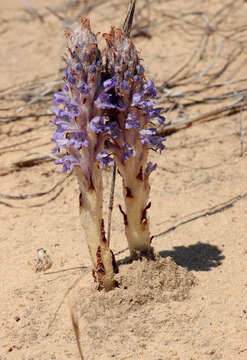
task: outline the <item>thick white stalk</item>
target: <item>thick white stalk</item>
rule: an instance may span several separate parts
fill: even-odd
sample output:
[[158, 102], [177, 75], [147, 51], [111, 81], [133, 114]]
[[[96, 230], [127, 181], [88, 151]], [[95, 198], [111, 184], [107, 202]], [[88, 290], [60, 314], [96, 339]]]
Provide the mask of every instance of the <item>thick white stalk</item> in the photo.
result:
[[120, 210], [123, 214], [125, 227], [125, 232], [128, 243], [130, 253], [132, 257], [136, 257], [142, 254], [151, 252], [152, 250], [150, 239], [149, 220], [147, 214], [147, 210], [151, 207], [151, 202], [148, 202], [150, 190], [148, 176], [145, 176], [145, 171], [146, 159], [142, 159], [142, 161], [137, 168], [136, 163], [136, 158], [134, 156], [123, 164], [117, 161], [118, 169], [123, 181], [123, 193], [125, 204], [125, 211], [123, 211], [120, 205]]
[[84, 232], [84, 236], [87, 241], [89, 251], [93, 265], [93, 276], [98, 285], [99, 290], [104, 289], [108, 291], [114, 288], [116, 285], [113, 274], [117, 272], [117, 268], [114, 256], [111, 250], [110, 250], [108, 242], [105, 236], [104, 228], [104, 224], [102, 216], [102, 177], [101, 172], [95, 164], [93, 171], [92, 177], [89, 181], [85, 182], [84, 177], [80, 175], [80, 169], [76, 169], [76, 173], [80, 188], [79, 205], [81, 222]]

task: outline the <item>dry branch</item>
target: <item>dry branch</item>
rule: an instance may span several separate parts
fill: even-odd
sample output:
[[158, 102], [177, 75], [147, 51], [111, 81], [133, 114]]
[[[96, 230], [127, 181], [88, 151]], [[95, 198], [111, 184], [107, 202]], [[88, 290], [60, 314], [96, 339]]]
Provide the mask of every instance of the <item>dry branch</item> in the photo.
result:
[[243, 104], [234, 104], [232, 105], [226, 106], [207, 112], [201, 114], [193, 115], [188, 118], [179, 118], [172, 124], [166, 126], [158, 131], [159, 136], [167, 136], [181, 129], [182, 125], [187, 127], [196, 122], [204, 120], [211, 120], [223, 115], [237, 113], [235, 112], [243, 111], [247, 110], [247, 103], [244, 107]]
[[0, 168], [0, 176], [4, 176], [16, 171], [18, 171], [23, 168], [27, 168], [35, 166], [45, 162], [54, 161], [55, 158], [54, 155], [50, 154], [46, 154], [37, 156], [24, 160], [19, 160], [15, 162], [12, 163], [9, 167], [5, 168]]
[[[233, 207], [235, 203], [236, 203], [247, 198], [247, 193], [243, 193], [245, 194], [240, 194], [232, 198], [214, 206], [210, 208], [201, 210], [188, 215], [183, 217], [180, 222], [177, 223], [177, 224], [170, 227], [164, 231], [153, 236], [153, 239], [167, 234], [172, 231], [176, 230], [177, 228], [199, 219], [203, 217], [211, 216], [225, 211]], [[193, 215], [192, 217], [190, 216]]]
[[0, 193], [0, 197], [5, 199], [14, 200], [19, 200], [30, 199], [44, 196], [51, 193], [52, 192], [64, 183], [71, 175], [72, 174], [70, 174], [66, 176], [61, 180], [59, 181], [53, 186], [48, 190], [43, 192], [39, 192], [31, 194], [27, 194], [15, 196], [6, 194]]

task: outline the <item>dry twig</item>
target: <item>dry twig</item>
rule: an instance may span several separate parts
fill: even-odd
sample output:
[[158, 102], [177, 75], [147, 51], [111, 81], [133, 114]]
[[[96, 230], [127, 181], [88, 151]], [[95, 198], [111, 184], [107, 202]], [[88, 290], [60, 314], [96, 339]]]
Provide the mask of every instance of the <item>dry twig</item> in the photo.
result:
[[[107, 235], [108, 243], [110, 243], [111, 226], [112, 210], [113, 212], [114, 195], [116, 176], [116, 165], [115, 160], [113, 166], [112, 179], [111, 188], [109, 201], [108, 212], [108, 224]], [[134, 17], [135, 8], [136, 2], [136, 0], [131, 0], [131, 1], [129, 5], [126, 17], [123, 26], [123, 30], [129, 38], [130, 34]]]
[[244, 156], [243, 155], [243, 134], [244, 134], [242, 122], [242, 109], [239, 114], [239, 127], [240, 143], [240, 157]]

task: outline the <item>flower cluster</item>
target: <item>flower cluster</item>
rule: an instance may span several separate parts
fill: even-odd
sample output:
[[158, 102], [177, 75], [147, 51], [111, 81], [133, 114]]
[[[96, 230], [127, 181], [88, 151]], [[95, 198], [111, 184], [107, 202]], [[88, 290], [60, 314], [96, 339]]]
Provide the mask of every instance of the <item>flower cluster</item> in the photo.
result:
[[[52, 140], [57, 144], [53, 151], [60, 152], [60, 148], [65, 148], [68, 154], [55, 162], [63, 165], [63, 171], [73, 170], [74, 166], [79, 166], [85, 171], [94, 161], [99, 161], [100, 167], [113, 162], [112, 154], [119, 156], [124, 161], [136, 155], [135, 144], [139, 139], [144, 147], [162, 151], [164, 147], [164, 138], [157, 135], [154, 125], [163, 125], [164, 117], [160, 114], [163, 108], [154, 106], [157, 93], [153, 81], [145, 81], [143, 66], [140, 64], [138, 54], [132, 42], [126, 38], [121, 30], [112, 29], [110, 34], [103, 34], [107, 42], [106, 60], [104, 64], [102, 57], [97, 45], [97, 38], [90, 30], [88, 20], [84, 19], [82, 23], [82, 30], [67, 34], [70, 45], [66, 54], [67, 67], [65, 73], [65, 84], [61, 92], [55, 93], [54, 105], [63, 105], [63, 109], [57, 107], [52, 109], [55, 115], [53, 122], [57, 128]], [[85, 49], [85, 44], [90, 44], [89, 48]], [[86, 157], [80, 154], [87, 153]]]
[[165, 148], [163, 143], [165, 139], [157, 135], [157, 131], [154, 125], [163, 125], [165, 118], [161, 115], [162, 107], [154, 107], [157, 93], [154, 83], [151, 81], [145, 81], [144, 72], [144, 68], [140, 63], [137, 51], [132, 41], [126, 37], [124, 33], [119, 29], [112, 28], [111, 33], [103, 35], [107, 42], [106, 59], [106, 72], [112, 79], [112, 86], [110, 89], [110, 93], [107, 98], [107, 107], [105, 102], [101, 101], [100, 106], [104, 111], [104, 115], [110, 119], [114, 119], [115, 124], [117, 121], [118, 136], [107, 142], [107, 149], [124, 161], [137, 154], [138, 143], [140, 140], [144, 147], [162, 151]]
[[[125, 227], [125, 232], [128, 243], [131, 256], [135, 257], [144, 254], [152, 254], [151, 240], [149, 228], [149, 222], [147, 211], [150, 207], [149, 196], [150, 189], [149, 180], [149, 176], [152, 171], [156, 169], [156, 165], [148, 161], [148, 153], [150, 149], [161, 152], [164, 148], [164, 138], [159, 136], [155, 126], [164, 124], [165, 118], [161, 115], [162, 107], [155, 107], [157, 95], [156, 87], [152, 81], [146, 81], [144, 74], [144, 69], [140, 62], [138, 53], [132, 41], [119, 29], [112, 28], [110, 33], [103, 35], [107, 43], [105, 72], [114, 80], [114, 87], [110, 88], [110, 93], [107, 99], [108, 106], [106, 106], [102, 100], [101, 104], [105, 117], [117, 124], [118, 136], [108, 138], [105, 142], [105, 147], [109, 154], [113, 155], [117, 165], [119, 173], [123, 181], [123, 191], [125, 206], [125, 212], [120, 205], [120, 210], [123, 215]], [[112, 107], [109, 106], [109, 100], [111, 100]], [[119, 104], [117, 108], [115, 104]]]
[[103, 85], [103, 71], [101, 54], [98, 48], [96, 36], [91, 31], [89, 21], [84, 18], [81, 23], [81, 28], [73, 32], [67, 32], [68, 45], [68, 49], [65, 55], [67, 65], [64, 78], [65, 84], [61, 92], [55, 93], [55, 97], [53, 103], [62, 107], [51, 108], [56, 117], [51, 122], [55, 124], [57, 128], [52, 139], [56, 144], [53, 152], [59, 152], [62, 148], [66, 150], [67, 155], [57, 160], [56, 164], [63, 164], [63, 171], [73, 170], [76, 165], [81, 169], [85, 177], [89, 180], [93, 165], [97, 160], [99, 153], [103, 151], [106, 132], [111, 130], [108, 124], [106, 127], [104, 119], [101, 115], [101, 111], [96, 104], [97, 100], [102, 96], [104, 96], [106, 91]]
[[101, 169], [106, 165], [116, 162], [119, 172], [123, 179], [126, 215], [120, 206], [124, 216], [125, 230], [131, 254], [150, 250], [150, 237], [148, 224], [147, 211], [152, 204], [148, 201], [150, 187], [148, 181], [149, 175], [156, 168], [156, 164], [147, 161], [149, 149], [161, 152], [164, 148], [164, 138], [157, 135], [156, 126], [163, 124], [165, 119], [161, 114], [163, 108], [155, 107], [157, 92], [153, 82], [145, 80], [144, 69], [140, 62], [137, 51], [132, 41], [119, 29], [112, 28], [110, 34], [102, 34], [107, 44], [103, 57], [98, 47], [97, 37], [91, 30], [89, 20], [82, 18], [80, 28], [74, 31], [67, 32], [68, 47], [65, 56], [67, 66], [65, 72], [64, 85], [61, 91], [56, 93], [53, 102], [56, 107], [52, 108], [55, 118], [51, 121], [57, 128], [51, 140], [56, 143], [53, 152], [65, 151], [66, 155], [60, 156], [55, 162], [62, 165], [63, 172], [75, 170], [80, 190], [79, 200], [81, 219], [93, 265], [93, 273], [99, 289], [104, 288], [110, 290], [115, 286], [114, 275], [116, 268], [114, 256], [105, 237], [102, 215], [103, 195], [102, 174]]
[[60, 152], [62, 148], [67, 154], [58, 158], [55, 163], [63, 165], [63, 172], [75, 170], [80, 192], [79, 199], [79, 205], [81, 221], [93, 265], [93, 275], [99, 289], [110, 290], [115, 287], [114, 274], [117, 270], [115, 259], [104, 233], [104, 222], [102, 218], [103, 196], [102, 173], [100, 169], [104, 164], [113, 162], [103, 147], [107, 136], [118, 134], [115, 124], [105, 119], [103, 112], [97, 104], [100, 100], [106, 96], [111, 86], [103, 71], [102, 59], [95, 34], [91, 32], [89, 20], [82, 18], [81, 27], [75, 31], [67, 32], [68, 48], [65, 57], [67, 65], [65, 72], [64, 85], [62, 91], [56, 93], [53, 102], [56, 106], [52, 110], [56, 117], [51, 122], [56, 125], [56, 130], [52, 140], [56, 144], [53, 152]]

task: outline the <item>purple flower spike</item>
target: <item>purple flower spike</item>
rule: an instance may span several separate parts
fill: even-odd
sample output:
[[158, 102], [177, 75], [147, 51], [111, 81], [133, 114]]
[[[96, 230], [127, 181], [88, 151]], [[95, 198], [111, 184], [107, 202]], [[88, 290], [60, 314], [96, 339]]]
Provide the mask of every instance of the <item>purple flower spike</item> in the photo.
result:
[[[80, 160], [78, 163], [86, 179], [86, 183], [90, 178], [90, 174], [93, 170], [97, 155], [103, 148], [106, 135], [113, 132], [109, 125], [105, 126], [104, 116], [101, 116], [102, 110], [97, 106], [96, 101], [99, 98], [102, 102], [101, 107], [120, 109], [123, 105], [115, 93], [106, 95], [106, 91], [113, 89], [117, 83], [116, 77], [112, 77], [105, 73], [103, 69], [101, 54], [98, 48], [96, 35], [91, 32], [89, 21], [84, 18], [81, 21], [81, 27], [74, 31], [68, 31], [66, 35], [68, 40], [68, 49], [66, 53], [67, 65], [65, 72], [65, 84], [62, 91], [55, 93], [54, 103], [61, 106], [52, 109], [55, 117], [52, 122], [57, 128], [52, 139], [56, 144], [54, 151], [59, 151], [63, 148], [68, 154], [68, 156], [77, 154]], [[67, 162], [58, 161], [57, 164], [62, 164], [64, 171], [71, 168], [68, 164], [68, 157], [65, 157]], [[116, 134], [117, 130], [113, 127]]]
[[99, 167], [102, 168], [106, 165], [113, 164], [114, 162], [115, 161], [111, 158], [109, 153], [105, 151], [101, 151], [103, 152], [98, 153], [96, 157], [96, 160], [99, 161]]
[[112, 290], [116, 285], [113, 275], [116, 271], [114, 256], [104, 235], [104, 224], [102, 215], [103, 203], [103, 192], [102, 171], [100, 170], [103, 166], [115, 162], [104, 149], [105, 142], [109, 136], [113, 138], [117, 137], [120, 131], [117, 121], [113, 121], [111, 117], [104, 115], [105, 109], [112, 111], [119, 111], [123, 108], [123, 104], [115, 88], [117, 84], [117, 78], [107, 73], [97, 43], [97, 37], [91, 30], [89, 20], [81, 17], [80, 26], [73, 31], [65, 31], [68, 42], [66, 54], [67, 67], [65, 71], [65, 84], [61, 92], [56, 92], [54, 102], [58, 107], [51, 109], [56, 118], [51, 121], [57, 128], [51, 140], [56, 144], [52, 152], [60, 152], [61, 148], [68, 154], [61, 158], [57, 159], [55, 163], [62, 166], [62, 172], [74, 171], [78, 181], [80, 193], [79, 200], [80, 213], [85, 239], [87, 239], [89, 250], [93, 265], [93, 275], [99, 289]]
[[[102, 35], [107, 40], [106, 59], [106, 70], [105, 77], [117, 78], [118, 84], [111, 90], [111, 94], [100, 95], [97, 100], [97, 104], [106, 118], [113, 119], [117, 123], [117, 127], [120, 131], [119, 136], [115, 138], [109, 130], [110, 138], [106, 139], [105, 143], [105, 148], [112, 152], [120, 174], [123, 181], [123, 189], [125, 205], [125, 211], [120, 210], [124, 216], [125, 232], [128, 242], [130, 253], [133, 257], [138, 257], [143, 253], [152, 253], [152, 248], [150, 242], [149, 220], [147, 215], [147, 211], [152, 203], [148, 201], [150, 191], [149, 176], [155, 169], [157, 165], [148, 162], [148, 158], [149, 148], [156, 151], [164, 149], [164, 138], [158, 136], [156, 128], [150, 128], [155, 121], [162, 125], [165, 119], [161, 114], [162, 108], [155, 108], [157, 93], [153, 82], [145, 80], [143, 67], [140, 63], [139, 55], [132, 41], [128, 38], [124, 32], [119, 29], [112, 28], [110, 33]], [[120, 111], [116, 105], [111, 96], [118, 96], [124, 106]]]

